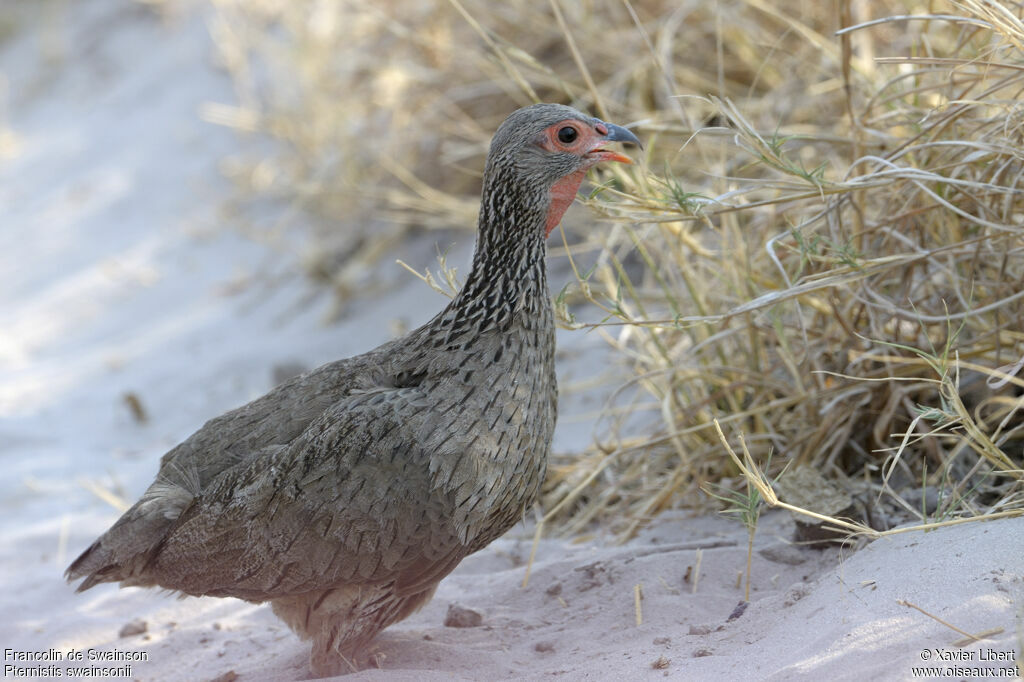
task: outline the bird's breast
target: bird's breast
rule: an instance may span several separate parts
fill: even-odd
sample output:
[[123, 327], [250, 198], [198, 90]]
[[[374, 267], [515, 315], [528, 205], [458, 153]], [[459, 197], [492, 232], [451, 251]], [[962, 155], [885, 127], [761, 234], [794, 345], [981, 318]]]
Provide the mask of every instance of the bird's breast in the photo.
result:
[[505, 334], [482, 339], [433, 389], [432, 409], [422, 413], [425, 451], [430, 453], [430, 474], [434, 490], [450, 498], [454, 511], [453, 523], [462, 542], [477, 549], [504, 532], [519, 519], [536, 498], [545, 473], [556, 416], [555, 407], [556, 390], [553, 366], [553, 346], [547, 349], [545, 335]]

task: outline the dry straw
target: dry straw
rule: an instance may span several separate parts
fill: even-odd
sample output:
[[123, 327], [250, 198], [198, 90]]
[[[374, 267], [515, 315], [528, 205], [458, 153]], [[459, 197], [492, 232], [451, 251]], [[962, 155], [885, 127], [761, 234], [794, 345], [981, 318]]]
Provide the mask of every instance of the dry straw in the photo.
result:
[[[544, 527], [576, 534], [597, 521], [627, 537], [665, 508], [716, 506], [700, 486], [766, 484], [786, 466], [814, 468], [862, 501], [868, 518], [828, 520], [838, 528], [871, 535], [908, 520], [926, 524], [1022, 513], [1024, 503], [1024, 104], [1024, 25], [1020, 3], [863, 1], [543, 0], [357, 3], [213, 0], [219, 12], [212, 28], [224, 63], [238, 82], [240, 104], [208, 108], [209, 118], [278, 139], [274, 153], [228, 166], [247, 191], [295, 203], [305, 224], [321, 219], [310, 267], [344, 294], [358, 270], [410, 229], [473, 225], [478, 175], [489, 134], [510, 109], [537, 99], [564, 101], [636, 128], [648, 144], [637, 167], [606, 169], [585, 201], [607, 224], [562, 237], [577, 274], [555, 302], [565, 325], [603, 333], [634, 378], [617, 393], [593, 447], [555, 456], [544, 492]], [[742, 433], [744, 458], [729, 455]], [[762, 499], [779, 501], [766, 486]]]

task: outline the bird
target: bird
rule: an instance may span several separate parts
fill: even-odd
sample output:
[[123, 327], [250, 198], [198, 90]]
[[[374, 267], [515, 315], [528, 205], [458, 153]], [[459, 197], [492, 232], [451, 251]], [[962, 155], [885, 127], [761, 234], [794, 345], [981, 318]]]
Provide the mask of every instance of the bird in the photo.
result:
[[554, 317], [545, 266], [546, 240], [574, 199], [587, 171], [600, 162], [632, 163], [630, 157], [605, 147], [609, 143], [641, 144], [633, 132], [561, 104], [539, 103], [512, 112], [494, 134], [486, 160], [472, 266], [460, 290], [443, 310], [419, 328], [363, 354], [332, 362], [283, 382], [263, 396], [211, 420], [163, 456], [155, 480], [134, 504], [69, 566], [66, 576], [81, 592], [101, 583], [163, 588], [182, 595], [228, 597], [271, 605], [272, 611], [303, 640], [312, 640], [310, 668], [317, 678], [354, 670], [377, 632], [415, 612], [431, 599], [439, 582], [467, 556], [486, 546], [522, 519], [536, 500], [545, 475], [557, 413]]

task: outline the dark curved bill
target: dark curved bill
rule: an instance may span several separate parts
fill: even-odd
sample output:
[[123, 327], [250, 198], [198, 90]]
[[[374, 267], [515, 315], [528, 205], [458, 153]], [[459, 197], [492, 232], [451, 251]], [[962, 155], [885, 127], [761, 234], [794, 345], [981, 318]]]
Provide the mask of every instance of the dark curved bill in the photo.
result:
[[609, 132], [604, 138], [609, 141], [620, 142], [629, 144], [633, 144], [643, 149], [643, 145], [640, 141], [632, 132], [625, 128], [611, 123], [603, 123]]

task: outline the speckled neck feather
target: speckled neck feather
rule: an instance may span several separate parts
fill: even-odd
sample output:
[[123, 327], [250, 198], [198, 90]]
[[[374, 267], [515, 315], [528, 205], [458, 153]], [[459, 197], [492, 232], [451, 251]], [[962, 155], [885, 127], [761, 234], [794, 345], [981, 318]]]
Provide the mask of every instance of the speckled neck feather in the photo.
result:
[[[558, 220], [572, 201], [576, 188], [565, 187], [557, 197], [541, 183], [531, 184], [516, 178], [507, 165], [489, 164], [483, 188], [476, 247], [471, 270], [463, 287], [441, 318], [460, 322], [459, 326], [472, 325], [479, 331], [492, 327], [506, 328], [514, 316], [549, 325], [551, 312], [545, 264], [546, 249], [545, 242], [552, 213], [559, 212]], [[572, 196], [564, 196], [571, 188]]]

